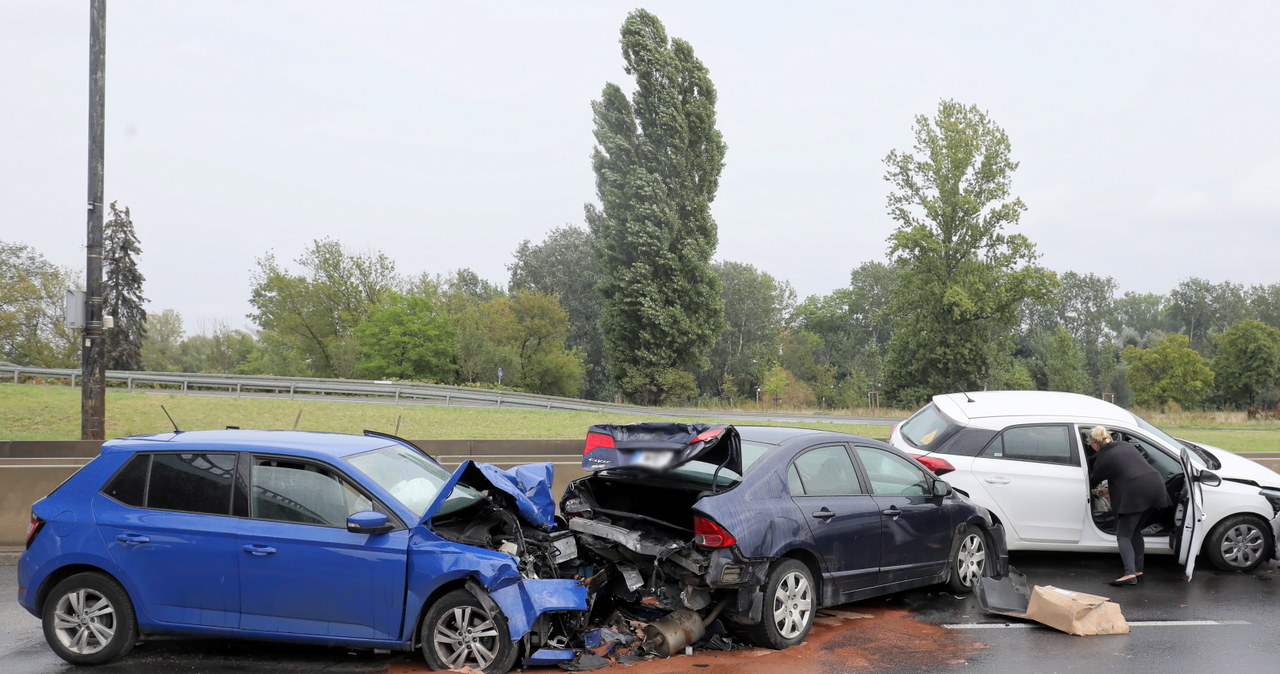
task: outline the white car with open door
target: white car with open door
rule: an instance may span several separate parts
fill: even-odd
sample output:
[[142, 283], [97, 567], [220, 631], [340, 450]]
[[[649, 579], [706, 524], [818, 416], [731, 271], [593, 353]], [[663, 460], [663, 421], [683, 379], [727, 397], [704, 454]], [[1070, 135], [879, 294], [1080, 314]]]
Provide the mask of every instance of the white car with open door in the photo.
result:
[[1093, 426], [1106, 426], [1116, 439], [1133, 443], [1162, 474], [1174, 504], [1145, 529], [1148, 553], [1177, 554], [1189, 578], [1198, 554], [1203, 553], [1218, 570], [1250, 571], [1277, 554], [1277, 538], [1280, 533], [1280, 473], [1225, 450], [1179, 441], [1123, 408], [1089, 396], [1043, 391], [987, 391], [941, 395], [892, 430], [891, 444], [910, 453], [980, 505], [986, 506], [1005, 527], [1009, 550], [1116, 551], [1114, 514], [1109, 511], [1109, 499], [1091, 493], [1087, 470], [1092, 457], [1085, 440]]

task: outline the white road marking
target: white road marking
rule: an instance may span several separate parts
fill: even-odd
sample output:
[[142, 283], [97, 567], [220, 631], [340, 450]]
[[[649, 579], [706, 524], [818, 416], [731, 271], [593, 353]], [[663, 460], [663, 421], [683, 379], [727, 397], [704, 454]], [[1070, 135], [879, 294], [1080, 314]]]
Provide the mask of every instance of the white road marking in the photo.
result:
[[[1129, 621], [1128, 625], [1132, 627], [1179, 626], [1227, 626], [1250, 625], [1249, 621], [1184, 620], [1186, 621]], [[940, 626], [946, 629], [961, 630], [1008, 629], [1027, 629], [1041, 626], [1040, 623], [1031, 622], [1027, 623], [987, 623], [945, 624]]]

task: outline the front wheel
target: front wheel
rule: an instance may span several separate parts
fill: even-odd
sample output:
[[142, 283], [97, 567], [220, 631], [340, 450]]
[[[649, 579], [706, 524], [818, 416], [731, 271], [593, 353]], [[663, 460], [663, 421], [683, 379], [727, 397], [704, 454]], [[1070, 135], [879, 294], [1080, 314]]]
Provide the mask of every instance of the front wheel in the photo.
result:
[[1214, 527], [1206, 538], [1204, 548], [1212, 565], [1219, 570], [1244, 572], [1253, 570], [1268, 558], [1273, 546], [1272, 533], [1269, 526], [1257, 518], [1247, 515], [1235, 515], [1225, 519]]
[[133, 647], [137, 637], [137, 627], [132, 604], [124, 588], [113, 579], [100, 573], [86, 572], [68, 577], [57, 584], [45, 601], [42, 612], [43, 631], [47, 642], [56, 655], [73, 665], [95, 665], [102, 664], [124, 655]]
[[817, 607], [817, 600], [812, 574], [808, 566], [797, 560], [788, 558], [779, 561], [770, 572], [765, 584], [762, 622], [747, 629], [748, 636], [758, 646], [780, 650], [801, 643], [811, 629]]
[[512, 669], [516, 656], [516, 646], [510, 639], [506, 619], [499, 613], [491, 612], [469, 591], [460, 589], [445, 594], [428, 610], [421, 627], [421, 647], [427, 663], [435, 670], [461, 669], [468, 667], [490, 674], [502, 674]]
[[947, 585], [949, 590], [962, 594], [971, 592], [978, 579], [987, 573], [988, 563], [988, 546], [985, 538], [979, 528], [968, 524], [953, 546], [950, 562], [950, 571]]

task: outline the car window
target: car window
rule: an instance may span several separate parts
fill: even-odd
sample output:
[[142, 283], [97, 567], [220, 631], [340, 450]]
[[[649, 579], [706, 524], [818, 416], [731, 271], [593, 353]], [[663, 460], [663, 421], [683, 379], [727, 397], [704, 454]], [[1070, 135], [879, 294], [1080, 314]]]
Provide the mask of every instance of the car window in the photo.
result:
[[279, 458], [255, 458], [251, 478], [250, 518], [338, 527], [345, 527], [347, 518], [352, 514], [374, 509], [372, 502], [326, 467], [311, 463]]
[[938, 410], [932, 402], [921, 409], [904, 422], [899, 429], [903, 438], [914, 447], [918, 449], [927, 449], [940, 443], [960, 428]]
[[136, 454], [125, 465], [102, 489], [102, 493], [124, 504], [137, 507], [145, 506], [145, 491], [151, 458], [151, 454]]
[[1067, 426], [1057, 425], [1025, 426], [1006, 429], [990, 443], [980, 456], [987, 458], [992, 458], [1079, 466], [1078, 452], [1071, 440], [1070, 430]]
[[150, 508], [222, 515], [230, 515], [233, 476], [235, 471], [236, 454], [173, 453], [158, 453], [153, 455], [147, 483], [147, 491], [144, 506]]
[[[1135, 419], [1141, 430], [1154, 436], [1169, 448], [1175, 451], [1179, 451], [1182, 446], [1181, 442], [1143, 419], [1135, 415]], [[1208, 467], [1207, 461], [1197, 453], [1193, 451], [1189, 456], [1193, 464], [1202, 469]]]
[[[402, 445], [395, 444], [348, 457], [347, 461], [384, 489], [419, 518], [423, 516], [450, 477], [450, 472], [422, 454]], [[457, 484], [437, 513], [443, 515], [458, 511], [484, 499], [483, 495], [471, 488]]]
[[788, 471], [788, 486], [793, 496], [846, 495], [865, 493], [847, 451], [843, 445], [835, 445], [812, 449], [796, 458]]
[[870, 481], [872, 494], [881, 495], [925, 495], [931, 493], [930, 479], [921, 468], [907, 459], [879, 448], [860, 446], [856, 446], [855, 451], [865, 470]]
[[[1116, 428], [1111, 432], [1114, 439], [1132, 444], [1161, 475], [1163, 479], [1167, 480], [1175, 475], [1182, 474], [1183, 468], [1179, 458], [1172, 456], [1150, 440]], [[1080, 426], [1079, 430], [1081, 437], [1086, 439], [1093, 426]]]

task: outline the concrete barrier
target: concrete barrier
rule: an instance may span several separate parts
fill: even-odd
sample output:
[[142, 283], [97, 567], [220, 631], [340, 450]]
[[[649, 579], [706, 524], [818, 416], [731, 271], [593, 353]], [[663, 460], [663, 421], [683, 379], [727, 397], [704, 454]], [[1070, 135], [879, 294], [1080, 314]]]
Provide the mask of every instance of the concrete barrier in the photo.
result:
[[[0, 441], [0, 548], [19, 549], [24, 545], [32, 504], [49, 493], [99, 453], [100, 441]], [[469, 458], [508, 468], [518, 464], [548, 461], [554, 464], [553, 494], [560, 495], [570, 481], [586, 474], [580, 467], [583, 440], [579, 439], [481, 440], [416, 440], [412, 441], [447, 467], [452, 468]]]

